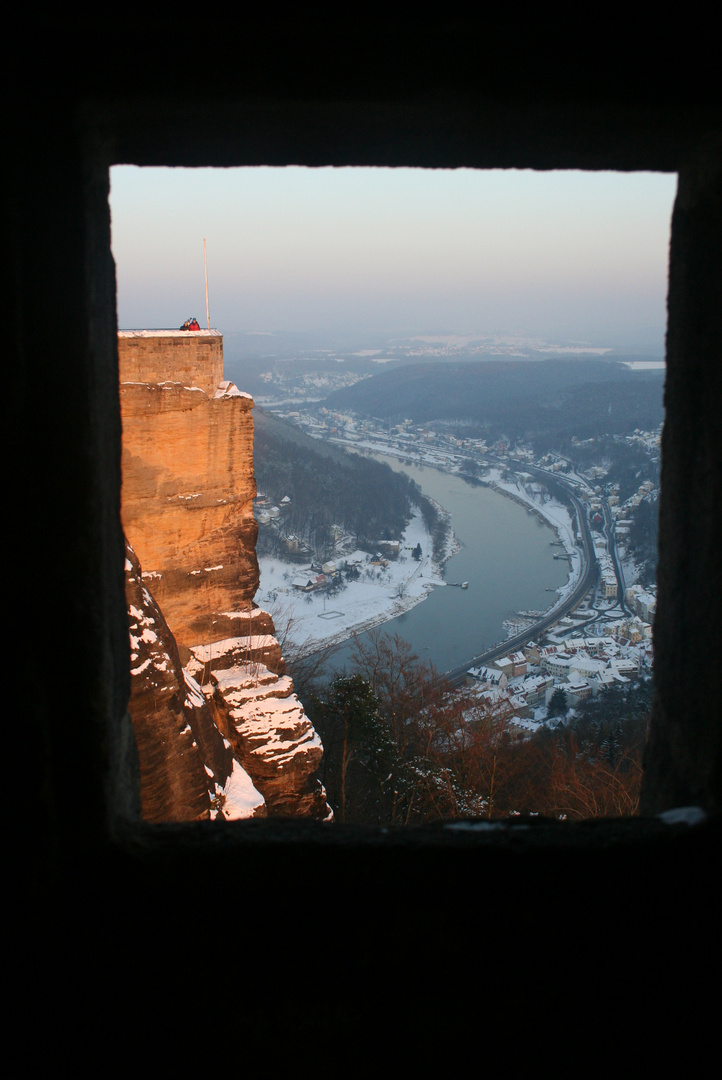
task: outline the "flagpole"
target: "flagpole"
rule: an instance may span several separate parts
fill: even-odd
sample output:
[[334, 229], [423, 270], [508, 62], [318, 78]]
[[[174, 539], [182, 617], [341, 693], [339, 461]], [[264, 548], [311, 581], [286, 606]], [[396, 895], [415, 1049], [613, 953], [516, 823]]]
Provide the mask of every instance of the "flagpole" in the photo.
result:
[[207, 329], [210, 330], [209, 310], [208, 293], [207, 263], [206, 252], [206, 238], [203, 239], [204, 253], [204, 263], [205, 285], [206, 307], [207, 325]]

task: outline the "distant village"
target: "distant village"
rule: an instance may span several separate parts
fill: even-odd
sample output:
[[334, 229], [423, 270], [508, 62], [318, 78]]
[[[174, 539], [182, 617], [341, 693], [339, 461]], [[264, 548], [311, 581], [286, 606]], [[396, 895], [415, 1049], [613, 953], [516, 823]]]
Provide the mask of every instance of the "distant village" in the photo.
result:
[[[522, 650], [510, 653], [490, 663], [488, 667], [470, 668], [466, 676], [466, 685], [477, 690], [479, 700], [489, 709], [520, 727], [535, 730], [539, 724], [548, 721], [613, 686], [628, 684], [652, 672], [651, 624], [645, 619], [637, 615], [608, 623], [604, 637], [573, 633], [567, 638], [553, 633], [546, 635], [547, 644], [528, 643]], [[556, 694], [558, 707], [551, 707]]]

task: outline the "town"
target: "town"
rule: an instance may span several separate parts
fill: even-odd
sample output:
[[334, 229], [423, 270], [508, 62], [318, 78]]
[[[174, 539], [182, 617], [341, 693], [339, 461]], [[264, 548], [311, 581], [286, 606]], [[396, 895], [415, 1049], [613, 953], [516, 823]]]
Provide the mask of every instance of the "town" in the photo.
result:
[[[447, 425], [422, 426], [407, 419], [395, 424], [329, 408], [322, 404], [288, 402], [273, 406], [274, 413], [312, 436], [358, 453], [390, 456], [461, 476], [476, 484], [490, 485], [558, 528], [559, 558], [569, 562], [569, 584], [547, 612], [521, 612], [505, 625], [506, 638], [446, 675], [453, 682], [472, 689], [482, 705], [520, 728], [532, 731], [612, 687], [623, 687], [652, 676], [652, 627], [656, 606], [656, 585], [644, 584], [629, 541], [640, 506], [654, 509], [657, 498], [661, 428], [614, 437], [622, 445], [644, 453], [658, 479], [644, 478], [633, 491], [623, 490], [612, 469], [599, 464], [581, 468], [574, 458], [588, 452], [595, 439], [574, 440], [571, 453], [548, 452], [537, 456], [530, 445], [463, 437]], [[355, 575], [388, 565], [398, 555], [399, 541], [379, 541], [377, 551], [350, 565], [344, 559], [354, 542], [339, 529], [333, 530], [334, 552], [322, 563], [313, 562], [313, 552], [295, 535], [284, 532], [285, 495], [275, 506], [261, 493], [256, 512], [257, 520], [280, 536], [290, 558], [304, 564], [293, 576], [289, 591], [332, 595], [343, 587], [343, 570]]]

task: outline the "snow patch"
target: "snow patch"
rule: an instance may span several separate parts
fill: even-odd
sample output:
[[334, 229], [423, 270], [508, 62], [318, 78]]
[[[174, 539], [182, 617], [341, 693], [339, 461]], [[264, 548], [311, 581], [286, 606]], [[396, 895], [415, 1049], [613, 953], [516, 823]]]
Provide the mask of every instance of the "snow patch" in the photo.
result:
[[209, 645], [199, 645], [191, 646], [190, 650], [196, 660], [202, 663], [207, 663], [231, 652], [255, 652], [270, 648], [277, 645], [276, 639], [271, 635], [248, 636], [228, 638], [213, 642]]
[[193, 677], [183, 668], [183, 673], [184, 679], [188, 693], [187, 693], [184, 704], [188, 707], [197, 708], [201, 708], [205, 703], [205, 698], [199, 685]]
[[250, 776], [234, 758], [232, 772], [223, 790], [223, 809], [211, 815], [215, 817], [222, 816], [228, 820], [238, 820], [250, 818], [266, 805], [263, 797], [254, 786]]
[[688, 806], [671, 809], [663, 812], [657, 815], [663, 822], [670, 825], [683, 823], [691, 826], [700, 824], [707, 820], [707, 814], [701, 807], [695, 806]]
[[216, 399], [236, 397], [252, 400], [252, 395], [246, 392], [242, 392], [236, 387], [234, 383], [228, 380], [221, 381], [213, 396]]

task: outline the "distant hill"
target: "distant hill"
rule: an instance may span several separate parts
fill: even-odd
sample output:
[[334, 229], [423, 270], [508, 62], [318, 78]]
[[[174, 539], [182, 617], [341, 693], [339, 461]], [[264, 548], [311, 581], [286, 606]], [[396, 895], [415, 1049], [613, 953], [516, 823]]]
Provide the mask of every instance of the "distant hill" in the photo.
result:
[[618, 362], [595, 360], [554, 360], [540, 361], [507, 361], [448, 364], [414, 364], [383, 372], [329, 395], [326, 406], [390, 420], [408, 418], [420, 424], [443, 420], [469, 423], [482, 436], [529, 440], [541, 449], [570, 441], [573, 435], [581, 439], [603, 434], [625, 433], [637, 429], [654, 430], [663, 420], [663, 370], [637, 372]]

